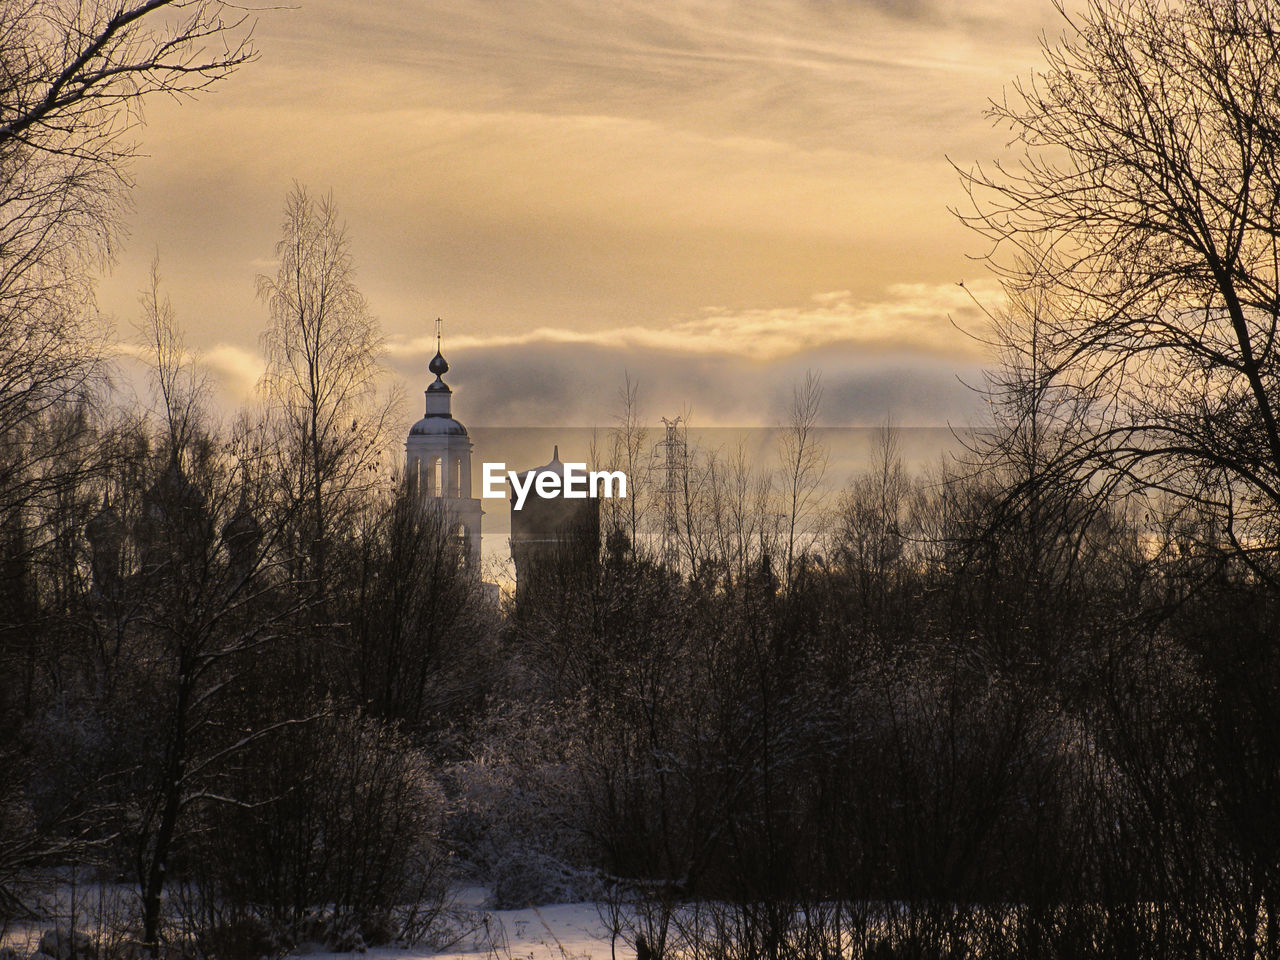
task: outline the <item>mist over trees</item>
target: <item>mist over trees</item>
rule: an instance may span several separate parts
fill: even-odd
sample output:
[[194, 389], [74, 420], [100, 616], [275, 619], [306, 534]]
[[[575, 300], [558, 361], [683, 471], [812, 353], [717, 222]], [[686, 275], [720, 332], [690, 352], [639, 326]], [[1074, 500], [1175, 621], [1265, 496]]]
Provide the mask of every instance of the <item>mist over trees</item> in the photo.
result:
[[266, 367], [258, 404], [225, 422], [215, 416], [203, 376], [156, 267], [139, 303], [138, 338], [152, 373], [149, 403], [121, 400], [92, 311], [92, 274], [116, 243], [139, 107], [154, 92], [195, 94], [254, 56], [239, 9], [210, 3], [0, 4], [0, 934], [54, 928], [41, 944], [65, 960], [153, 957], [258, 960], [315, 944], [342, 951], [395, 942], [442, 947], [471, 932], [450, 897], [460, 883], [484, 884], [497, 908], [591, 898], [622, 952], [712, 960], [1280, 956], [1280, 770], [1278, 320], [1280, 10], [1257, 1], [1091, 0], [1046, 47], [1044, 69], [1010, 88], [990, 113], [1016, 140], [1013, 160], [961, 172], [972, 205], [961, 213], [988, 241], [1007, 297], [989, 310], [991, 428], [970, 434], [967, 452], [913, 475], [888, 425], [858, 477], [825, 478], [819, 376], [798, 383], [774, 461], [688, 445], [676, 423], [652, 428], [642, 382], [625, 379], [595, 459], [630, 478], [629, 499], [603, 502], [599, 526], [543, 551], [520, 593], [496, 599], [467, 559], [448, 515], [401, 483], [383, 456], [400, 442], [380, 380], [379, 328], [359, 291], [356, 252], [333, 201], [297, 184], [285, 199], [275, 274], [259, 277]]

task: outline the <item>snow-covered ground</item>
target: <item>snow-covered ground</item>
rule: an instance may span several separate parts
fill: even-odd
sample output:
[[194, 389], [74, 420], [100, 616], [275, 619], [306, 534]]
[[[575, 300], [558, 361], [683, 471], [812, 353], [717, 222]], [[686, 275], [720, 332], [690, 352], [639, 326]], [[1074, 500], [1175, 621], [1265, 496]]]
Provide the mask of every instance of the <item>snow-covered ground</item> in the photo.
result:
[[[378, 948], [367, 955], [376, 960], [402, 960], [413, 957], [432, 957], [441, 960], [474, 960], [478, 956], [488, 956], [500, 960], [613, 960], [631, 960], [635, 952], [620, 938], [613, 944], [594, 903], [580, 903], [543, 906], [519, 910], [485, 910], [477, 904], [474, 916], [480, 921], [480, 926], [440, 953], [408, 948]], [[324, 960], [342, 960], [341, 955], [326, 955]]]
[[[486, 910], [487, 891], [478, 886], [459, 890], [447, 939], [455, 941], [439, 951], [424, 946], [412, 947], [387, 946], [371, 948], [364, 954], [336, 953], [304, 947], [300, 952], [308, 960], [469, 960], [486, 957], [495, 960], [634, 960], [634, 949], [620, 937], [614, 943], [594, 903], [557, 904], [518, 910]], [[1, 943], [23, 956], [33, 952], [42, 930], [55, 926], [51, 921], [11, 927]], [[81, 920], [76, 927], [93, 932], [95, 924]], [[89, 912], [83, 903], [81, 917]]]
[[[457, 901], [459, 908], [478, 925], [457, 942], [439, 953], [409, 948], [375, 948], [366, 955], [374, 960], [404, 960], [415, 957], [429, 957], [441, 960], [474, 960], [478, 956], [489, 956], [501, 960], [631, 960], [635, 952], [620, 938], [613, 942], [594, 903], [557, 904], [518, 910], [489, 910], [484, 908], [486, 890], [474, 886], [460, 891]], [[344, 955], [324, 954], [322, 960], [342, 960]]]

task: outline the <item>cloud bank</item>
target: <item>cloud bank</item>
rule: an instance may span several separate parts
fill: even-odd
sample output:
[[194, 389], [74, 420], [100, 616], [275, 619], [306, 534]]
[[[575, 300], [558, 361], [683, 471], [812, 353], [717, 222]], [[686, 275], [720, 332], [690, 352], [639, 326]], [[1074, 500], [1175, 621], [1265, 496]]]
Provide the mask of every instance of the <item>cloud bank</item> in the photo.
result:
[[[546, 328], [483, 336], [447, 332], [446, 351], [454, 370], [447, 379], [455, 386], [457, 415], [487, 425], [606, 425], [617, 409], [619, 389], [628, 377], [639, 385], [649, 419], [686, 414], [702, 425], [771, 426], [784, 419], [795, 384], [811, 369], [824, 375], [824, 424], [873, 426], [890, 419], [900, 424], [933, 425], [980, 420], [983, 402], [967, 383], [979, 384], [984, 356], [977, 342], [962, 331], [980, 327], [982, 314], [969, 293], [957, 286], [895, 286], [887, 299], [863, 303], [844, 291], [815, 295], [805, 307], [733, 311], [708, 307], [700, 316], [659, 325], [635, 325], [586, 331]], [[435, 349], [434, 338], [397, 339], [388, 344], [389, 363], [408, 383], [420, 389], [428, 382], [425, 366]], [[994, 296], [994, 286], [988, 283], [973, 291], [974, 297]]]

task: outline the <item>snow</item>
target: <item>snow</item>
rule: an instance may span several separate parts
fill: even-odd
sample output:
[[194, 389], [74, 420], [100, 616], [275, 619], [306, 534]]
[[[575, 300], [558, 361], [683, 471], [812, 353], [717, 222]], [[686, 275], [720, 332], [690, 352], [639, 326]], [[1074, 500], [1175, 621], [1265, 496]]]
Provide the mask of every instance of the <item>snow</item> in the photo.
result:
[[[452, 926], [458, 939], [438, 952], [426, 946], [407, 947], [393, 946], [373, 947], [363, 954], [330, 952], [306, 944], [298, 953], [310, 960], [467, 960], [490, 957], [494, 960], [632, 960], [635, 950], [620, 937], [613, 943], [594, 902], [549, 905], [518, 910], [492, 910], [485, 907], [489, 892], [482, 887], [468, 887], [457, 892]], [[0, 946], [14, 947], [21, 957], [34, 950], [41, 930], [55, 925], [52, 919], [38, 922], [11, 926], [0, 941]], [[127, 887], [107, 888], [120, 899], [133, 894]], [[98, 888], [96, 898], [100, 903], [107, 899]], [[81, 926], [93, 929], [97, 924], [81, 921]]]
[[[595, 903], [556, 904], [517, 910], [490, 910], [483, 907], [488, 892], [479, 886], [461, 890], [456, 902], [463, 913], [475, 920], [475, 930], [440, 953], [402, 948], [375, 948], [366, 955], [377, 960], [404, 960], [415, 957], [429, 957], [441, 960], [472, 960], [477, 956], [494, 956], [503, 960], [631, 960], [635, 951], [620, 938], [613, 944]], [[334, 960], [341, 960], [341, 955], [328, 955]]]

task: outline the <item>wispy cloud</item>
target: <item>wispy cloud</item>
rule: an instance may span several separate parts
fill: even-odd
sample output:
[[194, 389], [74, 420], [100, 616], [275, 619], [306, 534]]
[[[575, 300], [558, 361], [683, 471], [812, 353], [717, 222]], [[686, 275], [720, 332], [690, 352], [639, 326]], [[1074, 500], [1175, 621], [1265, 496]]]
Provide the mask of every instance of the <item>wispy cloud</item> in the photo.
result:
[[390, 338], [391, 358], [410, 384], [419, 382], [431, 319], [443, 315], [469, 407], [484, 418], [579, 416], [577, 397], [608, 397], [627, 368], [669, 398], [765, 423], [792, 375], [810, 365], [826, 368], [833, 416], [880, 420], [885, 406], [933, 422], [947, 419], [946, 404], [966, 404], [954, 375], [979, 363], [977, 351], [947, 320], [970, 324], [972, 308], [954, 280], [974, 280], [973, 241], [945, 210], [960, 194], [944, 155], [980, 160], [999, 150], [1001, 138], [980, 114], [986, 98], [1035, 60], [1036, 35], [1056, 17], [1048, 0], [666, 0], [440, 0], [427, 6], [410, 0], [312, 0], [297, 10], [266, 13], [257, 29], [263, 57], [199, 104], [153, 103], [140, 164], [132, 243], [100, 292], [105, 311], [131, 317], [153, 250], [160, 249], [182, 321], [230, 397], [245, 395], [258, 377], [257, 338], [266, 318], [253, 293], [253, 275], [269, 270], [282, 199], [294, 177], [333, 195], [349, 222], [358, 282]]
[[[450, 350], [471, 351], [540, 344], [587, 345], [617, 350], [638, 349], [698, 356], [730, 355], [753, 361], [784, 360], [827, 347], [847, 347], [878, 355], [906, 354], [975, 363], [985, 357], [985, 348], [963, 331], [976, 329], [982, 320], [971, 296], [994, 298], [998, 290], [992, 281], [969, 284], [969, 292], [957, 285], [902, 284], [891, 287], [883, 299], [862, 302], [846, 290], [813, 295], [810, 304], [794, 308], [780, 307], [739, 310], [709, 307], [699, 316], [658, 325], [632, 325], [581, 330], [549, 327], [489, 335], [449, 334]], [[429, 357], [435, 350], [434, 337], [391, 338], [387, 352], [400, 359]]]
[[201, 359], [221, 388], [238, 404], [248, 403], [254, 396], [257, 386], [265, 370], [265, 364], [261, 355], [237, 345], [226, 343], [218, 343], [203, 352]]
[[[185, 351], [182, 361], [195, 367], [196, 374], [213, 390], [213, 398], [221, 410], [230, 410], [248, 404], [254, 399], [257, 385], [265, 368], [263, 359], [260, 354], [235, 344], [220, 342], [207, 349]], [[137, 343], [121, 342], [113, 345], [114, 359], [122, 381], [120, 385], [138, 396], [145, 396], [153, 389], [151, 385], [154, 354], [150, 349]]]

